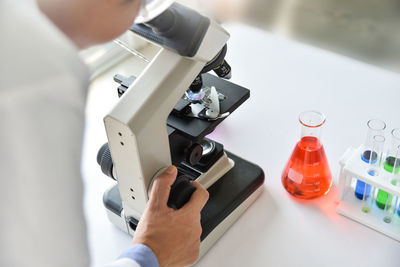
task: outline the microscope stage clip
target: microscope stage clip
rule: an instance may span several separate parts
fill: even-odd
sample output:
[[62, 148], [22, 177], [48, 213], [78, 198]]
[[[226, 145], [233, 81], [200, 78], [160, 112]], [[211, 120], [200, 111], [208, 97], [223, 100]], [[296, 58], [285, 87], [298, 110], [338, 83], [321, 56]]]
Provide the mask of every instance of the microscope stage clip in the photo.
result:
[[199, 93], [187, 92], [185, 94], [185, 98], [191, 102], [190, 107], [192, 111], [185, 116], [209, 120], [210, 121], [215, 120], [229, 116], [231, 112], [226, 112], [220, 115], [220, 102], [226, 99], [226, 96], [218, 92], [214, 85], [210, 87], [208, 86], [202, 88]]

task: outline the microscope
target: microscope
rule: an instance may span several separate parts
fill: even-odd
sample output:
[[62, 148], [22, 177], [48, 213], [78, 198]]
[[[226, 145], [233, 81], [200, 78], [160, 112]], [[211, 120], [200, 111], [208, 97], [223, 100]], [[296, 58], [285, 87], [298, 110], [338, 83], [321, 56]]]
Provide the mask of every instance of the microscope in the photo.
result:
[[[109, 221], [132, 236], [149, 199], [153, 179], [168, 166], [175, 165], [178, 170], [177, 178], [171, 188], [168, 206], [174, 209], [179, 209], [188, 201], [195, 188], [189, 181], [194, 180], [205, 186], [209, 193], [209, 199], [201, 213], [202, 234], [201, 239], [200, 258], [206, 252], [257, 198], [263, 190], [264, 174], [261, 168], [224, 149], [223, 145], [207, 137], [217, 126], [250, 97], [250, 90], [227, 81], [231, 76], [231, 68], [225, 59], [229, 34], [219, 24], [180, 4], [174, 3], [156, 17], [145, 23], [132, 25], [131, 31], [160, 47], [159, 51], [138, 77], [115, 75], [114, 80], [120, 84], [118, 88], [119, 101], [104, 119], [108, 142], [99, 149], [97, 160], [103, 173], [116, 180], [117, 184], [104, 193], [103, 199]], [[208, 74], [212, 70], [216, 75]]]

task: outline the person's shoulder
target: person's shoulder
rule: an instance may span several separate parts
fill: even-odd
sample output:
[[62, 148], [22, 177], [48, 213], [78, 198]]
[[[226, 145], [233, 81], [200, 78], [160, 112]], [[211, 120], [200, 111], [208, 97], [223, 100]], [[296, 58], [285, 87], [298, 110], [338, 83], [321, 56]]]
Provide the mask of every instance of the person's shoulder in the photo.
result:
[[33, 84], [46, 80], [56, 79], [59, 77], [76, 80], [80, 87], [87, 87], [89, 74], [88, 69], [79, 56], [77, 47], [43, 14], [39, 10], [34, 0], [2, 0], [0, 11], [0, 34], [2, 41], [0, 52], [0, 57], [2, 61], [0, 64], [0, 72], [2, 76], [0, 83], [0, 87], [4, 90], [17, 87], [24, 88], [24, 84]]

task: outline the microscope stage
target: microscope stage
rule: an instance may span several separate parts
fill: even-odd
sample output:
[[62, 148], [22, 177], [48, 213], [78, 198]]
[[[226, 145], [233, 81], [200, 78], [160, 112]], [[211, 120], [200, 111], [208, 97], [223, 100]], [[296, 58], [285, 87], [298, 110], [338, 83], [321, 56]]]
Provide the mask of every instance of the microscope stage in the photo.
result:
[[[215, 86], [218, 92], [226, 96], [226, 99], [220, 102], [220, 115], [227, 112], [231, 113], [250, 97], [250, 90], [232, 83], [228, 81], [207, 73], [202, 75], [203, 81], [203, 86]], [[177, 115], [172, 112], [167, 119], [167, 125], [179, 131], [183, 135], [193, 140], [201, 139], [213, 131], [217, 125], [221, 123], [226, 118], [221, 118], [213, 121]]]

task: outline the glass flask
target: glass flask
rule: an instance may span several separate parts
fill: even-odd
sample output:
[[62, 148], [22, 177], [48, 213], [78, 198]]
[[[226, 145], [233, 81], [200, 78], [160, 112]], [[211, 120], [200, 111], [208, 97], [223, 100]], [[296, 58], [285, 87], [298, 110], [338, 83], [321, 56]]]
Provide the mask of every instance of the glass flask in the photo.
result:
[[[378, 160], [378, 152], [380, 153], [383, 147], [379, 147], [379, 151], [374, 151], [374, 145], [378, 144], [374, 141], [374, 137], [383, 135], [386, 125], [382, 120], [376, 119], [372, 119], [367, 122], [367, 134], [366, 139], [364, 143], [361, 158], [364, 162], [371, 165], [375, 165]], [[361, 180], [357, 180], [355, 191], [355, 195], [358, 199], [362, 200], [369, 197], [371, 190], [371, 185], [367, 184]]]
[[328, 162], [325, 153], [324, 148], [320, 140], [321, 132], [322, 127], [326, 120], [324, 115], [322, 113], [315, 111], [305, 111], [300, 114], [299, 119], [301, 126], [301, 138], [296, 145], [292, 153], [282, 174], [282, 183], [285, 189], [293, 196], [304, 199], [309, 199], [318, 197], [327, 194], [332, 184], [332, 178]]

